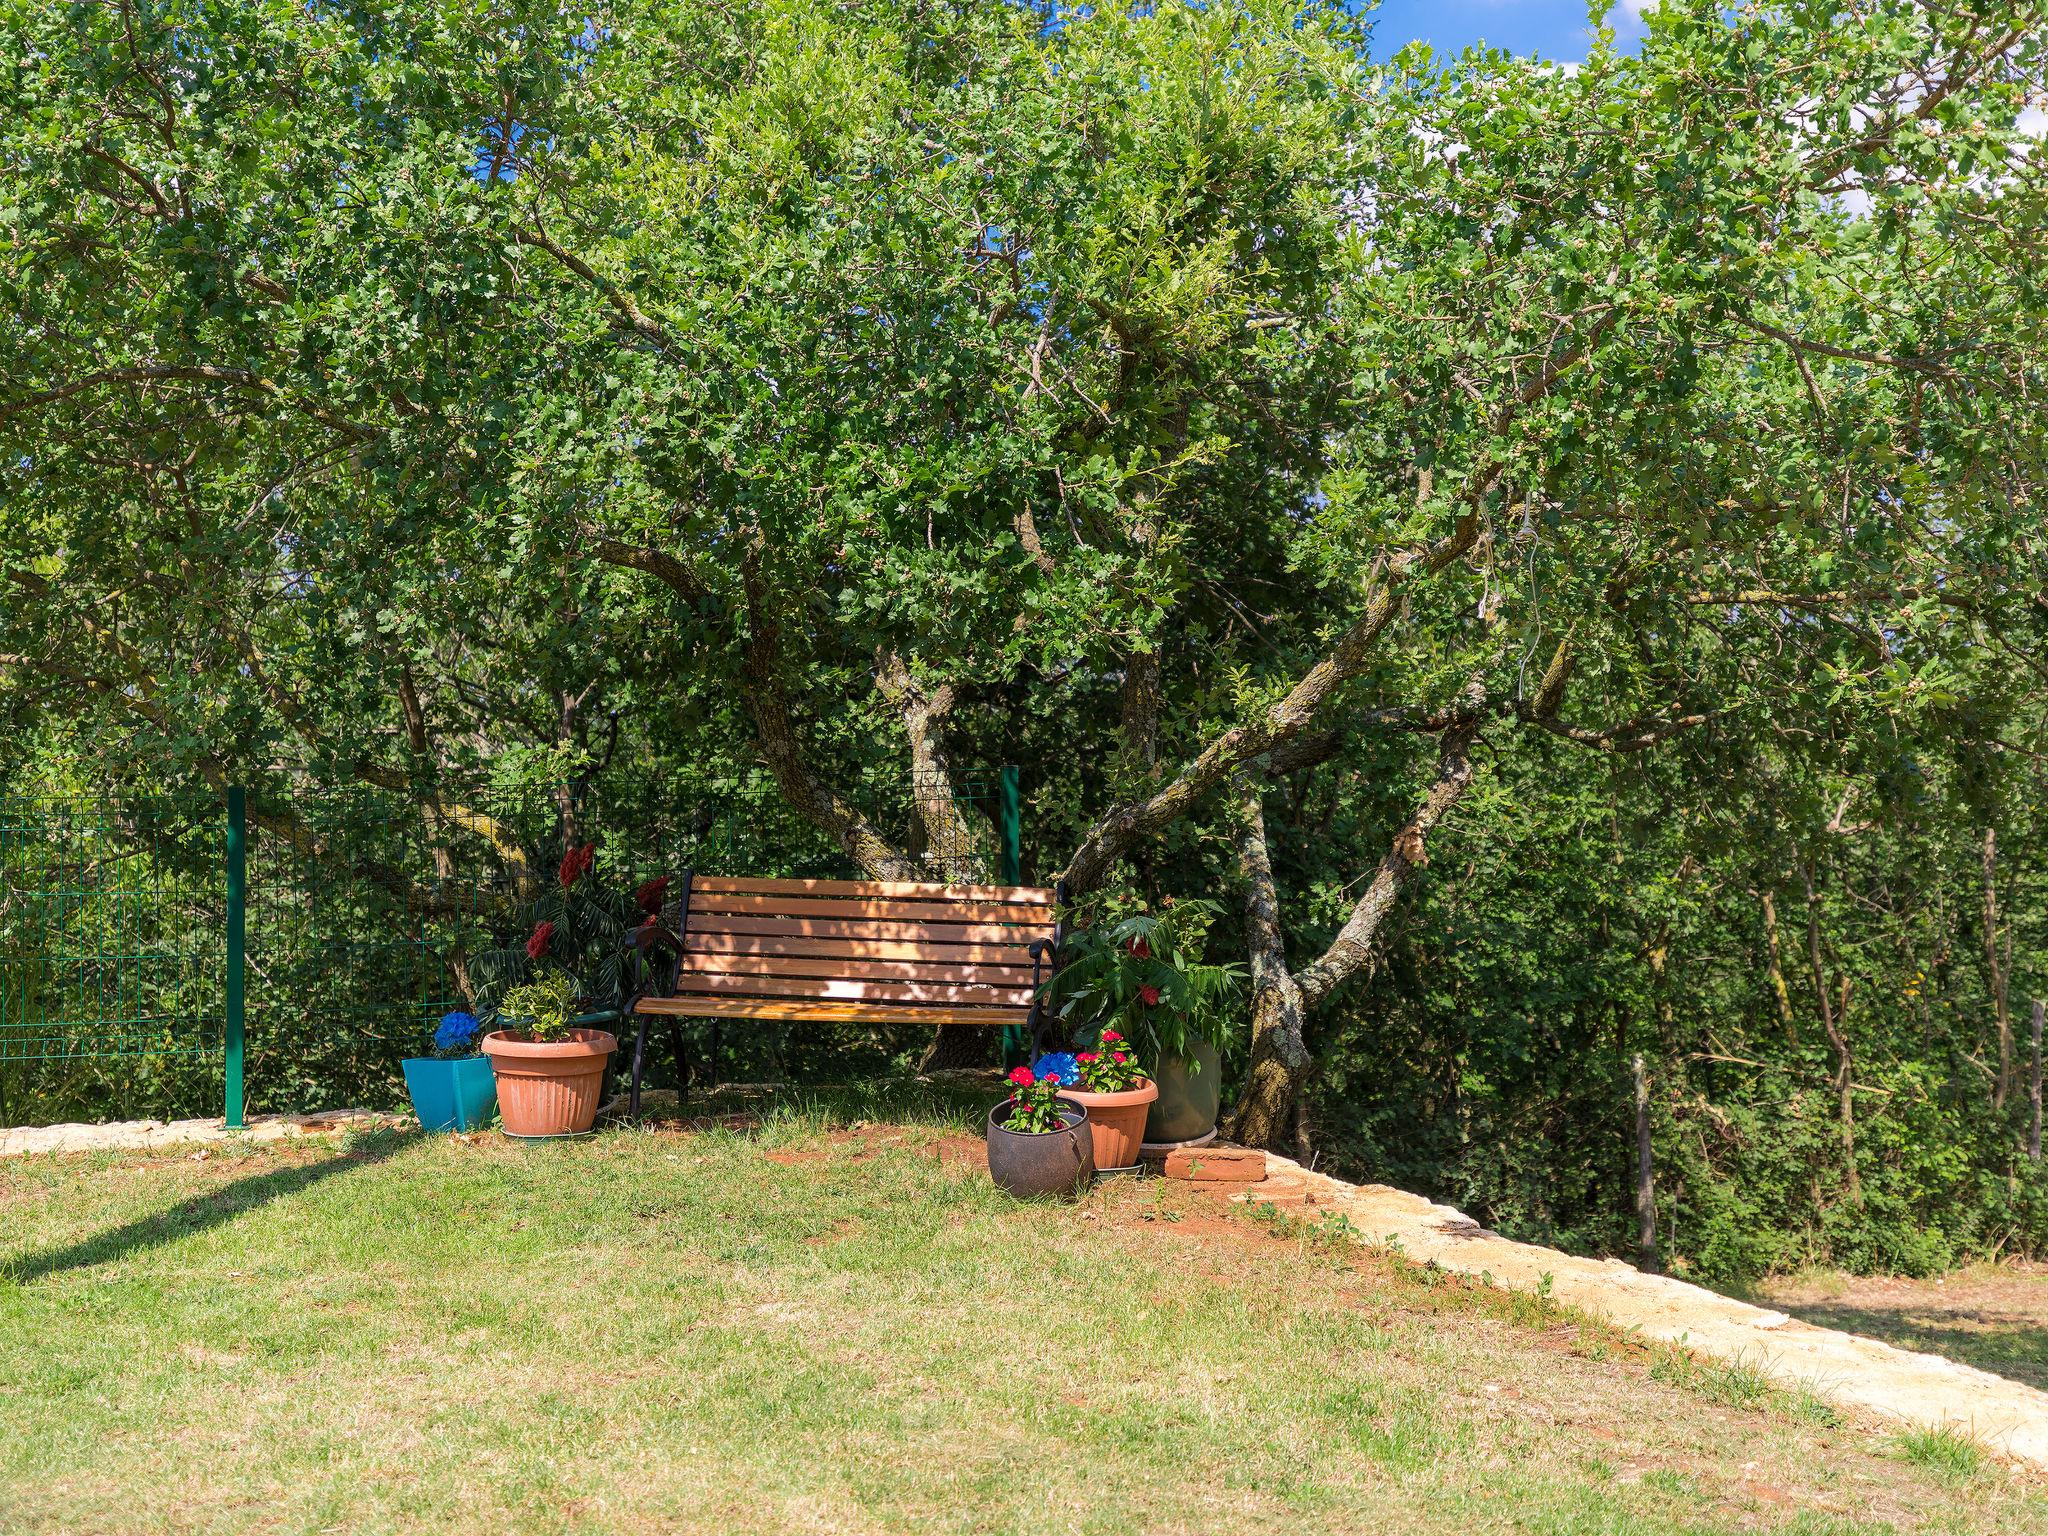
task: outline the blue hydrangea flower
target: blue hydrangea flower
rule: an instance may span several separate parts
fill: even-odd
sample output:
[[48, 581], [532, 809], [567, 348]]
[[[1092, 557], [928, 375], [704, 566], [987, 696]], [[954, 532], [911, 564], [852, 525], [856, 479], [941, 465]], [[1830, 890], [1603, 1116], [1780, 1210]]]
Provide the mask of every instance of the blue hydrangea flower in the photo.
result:
[[457, 1010], [443, 1016], [434, 1034], [434, 1045], [437, 1050], [447, 1051], [465, 1048], [472, 1043], [480, 1027], [478, 1019], [468, 1012]]
[[1064, 1086], [1074, 1086], [1080, 1082], [1080, 1072], [1074, 1055], [1068, 1051], [1042, 1054], [1033, 1065], [1034, 1072], [1041, 1077], [1051, 1074]]

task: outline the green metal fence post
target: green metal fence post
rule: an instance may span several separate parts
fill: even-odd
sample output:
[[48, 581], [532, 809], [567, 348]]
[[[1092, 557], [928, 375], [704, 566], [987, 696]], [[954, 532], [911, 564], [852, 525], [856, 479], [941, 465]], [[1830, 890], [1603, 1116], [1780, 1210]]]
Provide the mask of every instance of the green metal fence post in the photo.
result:
[[999, 784], [999, 822], [1001, 838], [1001, 883], [1013, 885], [1021, 884], [1021, 815], [1020, 770], [1015, 764], [1001, 768]]
[[230, 786], [227, 797], [226, 852], [227, 907], [225, 997], [225, 1124], [229, 1129], [244, 1127], [244, 1070], [245, 1026], [244, 959], [246, 932], [246, 804], [244, 787]]

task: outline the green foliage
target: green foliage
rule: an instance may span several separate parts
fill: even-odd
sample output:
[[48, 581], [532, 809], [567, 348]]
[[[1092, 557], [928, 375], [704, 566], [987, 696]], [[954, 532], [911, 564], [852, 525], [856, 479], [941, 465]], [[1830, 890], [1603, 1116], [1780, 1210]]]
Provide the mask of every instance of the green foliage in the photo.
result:
[[[1003, 1], [612, 0], [571, 11], [526, 0], [63, 6], [0, 4], [0, 777], [207, 800], [240, 781], [262, 809], [254, 838], [328, 880], [252, 1078], [284, 1108], [378, 1100], [420, 1011], [461, 993], [342, 976], [331, 938], [479, 959], [486, 994], [525, 977], [524, 935], [554, 920], [587, 994], [615, 998], [628, 910], [577, 910], [546, 886], [595, 781], [618, 863], [751, 874], [994, 877], [981, 807], [926, 814], [912, 789], [971, 764], [1020, 764], [1029, 801], [1025, 878], [1049, 881], [1106, 829], [1138, 909], [1219, 900], [1207, 963], [1244, 949], [1231, 784], [1249, 785], [1270, 827], [1287, 956], [1305, 971], [1391, 883], [1309, 1020], [1309, 1137], [1343, 1169], [1448, 1195], [1503, 1230], [1600, 1252], [1631, 1248], [1629, 1059], [1650, 1063], [1660, 1242], [1674, 1267], [1730, 1278], [1814, 1259], [1908, 1269], [2048, 1243], [2048, 1193], [2024, 1155], [2018, 1013], [2043, 979], [2044, 430], [2043, 154], [2021, 115], [2043, 91], [2044, 32], [1998, 7], [1664, 4], [1634, 55], [1599, 33], [1581, 68], [1415, 47], [1374, 63], [1368, 17], [1300, 0], [1043, 9]], [[747, 1066], [831, 1077], [907, 1063], [918, 1044], [889, 1031], [803, 1030]], [[8, 1117], [96, 1113], [124, 1090], [97, 1070], [3, 1065]], [[1470, 725], [1472, 787], [1428, 835], [1405, 836], [1452, 728]], [[199, 1109], [203, 1073], [153, 1062], [122, 1081], [154, 1111]], [[392, 808], [373, 834], [322, 817], [344, 789]], [[559, 796], [549, 832], [514, 825], [500, 799]], [[1978, 861], [1991, 831], [2001, 916], [1987, 916]], [[198, 896], [207, 870], [138, 847]], [[1224, 1039], [1245, 1034], [1235, 996], [1209, 999]]]
[[1215, 902], [1190, 897], [1164, 905], [1157, 915], [1140, 909], [1119, 917], [1112, 902], [1085, 917], [1065, 936], [1060, 967], [1042, 989], [1047, 1008], [1062, 1022], [1067, 1039], [1090, 1047], [1109, 1029], [1135, 1044], [1142, 1059], [1155, 1066], [1166, 1053], [1183, 1057], [1195, 1071], [1191, 1043], [1206, 1039], [1227, 1054], [1244, 1043], [1244, 1014], [1235, 1004], [1245, 971], [1239, 964], [1203, 961], [1209, 933], [1221, 911]]
[[563, 971], [554, 971], [509, 989], [499, 1003], [498, 1018], [522, 1038], [540, 1042], [554, 1042], [566, 1039], [579, 1012], [582, 991], [574, 977]]
[[[634, 942], [641, 917], [631, 892], [607, 884], [595, 870], [595, 843], [581, 843], [566, 851], [558, 878], [522, 910], [510, 943], [477, 954], [472, 966], [479, 1006], [498, 1013], [506, 1012], [511, 992], [523, 979], [564, 977], [585, 1012], [617, 1011], [642, 970], [642, 951]], [[649, 942], [657, 942], [658, 929], [650, 932]]]

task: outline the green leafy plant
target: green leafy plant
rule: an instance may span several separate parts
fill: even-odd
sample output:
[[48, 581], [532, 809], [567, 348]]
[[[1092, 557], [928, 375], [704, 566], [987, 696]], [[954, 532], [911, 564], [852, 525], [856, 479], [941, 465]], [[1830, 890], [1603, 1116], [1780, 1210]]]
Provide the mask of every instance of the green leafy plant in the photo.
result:
[[479, 955], [474, 965], [479, 1006], [496, 1017], [515, 1015], [514, 996], [524, 994], [526, 982], [566, 977], [581, 1011], [595, 1013], [620, 1009], [641, 971], [657, 951], [675, 946], [675, 938], [659, 921], [668, 881], [664, 876], [629, 891], [608, 886], [597, 871], [597, 842], [584, 841], [565, 852], [551, 887], [520, 914], [523, 938]]
[[1139, 1055], [1155, 1064], [1166, 1054], [1183, 1057], [1195, 1071], [1194, 1045], [1205, 1038], [1226, 1054], [1243, 1043], [1242, 1015], [1230, 1006], [1244, 973], [1237, 963], [1206, 963], [1202, 958], [1207, 936], [1220, 910], [1214, 902], [1197, 899], [1165, 902], [1157, 914], [1139, 909], [1119, 917], [1108, 907], [1067, 935], [1060, 971], [1046, 984], [1046, 1003], [1076, 1041], [1100, 1041], [1110, 1029], [1136, 1045]]
[[1104, 1030], [1095, 1050], [1076, 1053], [1076, 1059], [1085, 1089], [1097, 1093], [1112, 1093], [1129, 1091], [1148, 1080], [1148, 1074], [1127, 1040], [1116, 1030]]
[[1012, 1090], [1009, 1113], [1001, 1121], [1005, 1129], [1022, 1134], [1049, 1134], [1062, 1129], [1066, 1122], [1061, 1117], [1056, 1101], [1063, 1085], [1059, 1077], [1051, 1073], [1037, 1074], [1032, 1068], [1020, 1065], [1007, 1074]]
[[510, 989], [500, 1001], [499, 1020], [523, 1038], [538, 1042], [559, 1041], [566, 1038], [578, 1013], [580, 990], [574, 978], [563, 972], [556, 972]]

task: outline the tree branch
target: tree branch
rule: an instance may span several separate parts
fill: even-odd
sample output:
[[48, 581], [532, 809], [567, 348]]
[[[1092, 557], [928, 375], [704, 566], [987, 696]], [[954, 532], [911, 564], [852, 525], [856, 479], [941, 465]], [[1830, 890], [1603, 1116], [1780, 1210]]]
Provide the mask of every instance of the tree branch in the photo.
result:
[[896, 848], [856, 809], [810, 771], [794, 732], [788, 699], [780, 675], [780, 628], [763, 590], [757, 549], [750, 548], [740, 562], [748, 632], [742, 666], [742, 691], [755, 724], [757, 744], [787, 803], [823, 830], [874, 879], [915, 879], [916, 863]]
[[1325, 953], [1296, 976], [1304, 1006], [1314, 1008], [1338, 986], [1371, 961], [1379, 928], [1413, 870], [1427, 863], [1426, 839], [1464, 795], [1475, 774], [1469, 751], [1480, 726], [1483, 697], [1468, 689], [1469, 713], [1443, 734], [1435, 777], [1407, 823], [1397, 832], [1374, 877]]

